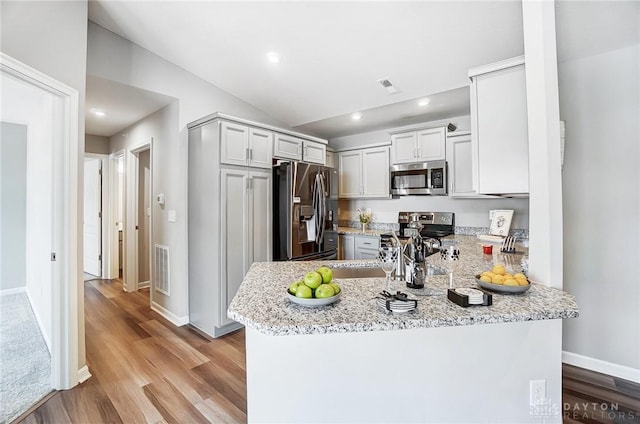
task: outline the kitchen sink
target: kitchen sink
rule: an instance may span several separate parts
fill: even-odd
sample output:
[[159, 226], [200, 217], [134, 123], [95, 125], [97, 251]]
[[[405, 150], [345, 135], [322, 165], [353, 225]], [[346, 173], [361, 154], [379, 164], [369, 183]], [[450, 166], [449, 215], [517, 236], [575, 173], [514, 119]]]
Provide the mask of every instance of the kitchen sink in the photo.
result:
[[[381, 268], [375, 267], [348, 267], [344, 268], [333, 268], [333, 277], [338, 278], [381, 278], [385, 277], [385, 273]], [[427, 271], [427, 275], [432, 276], [443, 275], [447, 274], [446, 270], [434, 266], [428, 265]]]
[[351, 268], [347, 267], [348, 268], [333, 268], [333, 277], [336, 278], [385, 278], [385, 273], [381, 268], [375, 267], [356, 267]]

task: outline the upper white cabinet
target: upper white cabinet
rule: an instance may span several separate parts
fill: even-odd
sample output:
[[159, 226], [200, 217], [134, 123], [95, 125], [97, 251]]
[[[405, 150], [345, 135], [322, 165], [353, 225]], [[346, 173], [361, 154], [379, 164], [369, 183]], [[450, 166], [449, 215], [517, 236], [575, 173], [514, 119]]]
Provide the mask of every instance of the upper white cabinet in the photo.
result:
[[336, 158], [336, 154], [332, 151], [327, 151], [326, 154], [326, 159], [325, 166], [332, 168], [336, 168], [337, 167]]
[[444, 160], [446, 157], [446, 127], [437, 127], [393, 134], [391, 136], [392, 143], [391, 148], [392, 163], [396, 164], [436, 160]]
[[476, 195], [475, 172], [475, 167], [473, 163], [473, 154], [471, 133], [469, 131], [454, 135], [450, 134], [447, 138], [447, 152], [449, 176], [449, 196], [454, 197], [463, 197]]
[[340, 177], [339, 180], [339, 198], [389, 198], [389, 148], [385, 146], [340, 152], [338, 156]]
[[525, 69], [524, 56], [516, 58], [470, 70], [469, 75], [471, 79], [471, 125], [473, 153], [477, 171], [477, 192], [487, 194], [529, 194], [528, 145], [528, 128]]
[[304, 139], [299, 137], [276, 133], [275, 138], [273, 156], [280, 158], [289, 159], [324, 165], [326, 162], [326, 145], [322, 143]]
[[303, 139], [296, 137], [288, 135], [280, 134], [276, 133], [274, 144], [274, 156], [284, 158], [295, 160], [302, 160], [302, 155]]
[[247, 126], [225, 121], [220, 121], [220, 162], [224, 164], [270, 169], [272, 165], [272, 156], [273, 134], [271, 131], [254, 128]]

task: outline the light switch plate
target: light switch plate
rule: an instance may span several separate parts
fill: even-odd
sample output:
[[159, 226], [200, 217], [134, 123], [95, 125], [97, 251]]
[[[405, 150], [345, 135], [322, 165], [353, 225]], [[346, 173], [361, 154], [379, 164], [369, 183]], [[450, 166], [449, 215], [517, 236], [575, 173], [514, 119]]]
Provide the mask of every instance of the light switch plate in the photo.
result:
[[175, 223], [176, 221], [176, 211], [174, 210], [169, 210], [168, 213], [168, 222], [172, 222]]

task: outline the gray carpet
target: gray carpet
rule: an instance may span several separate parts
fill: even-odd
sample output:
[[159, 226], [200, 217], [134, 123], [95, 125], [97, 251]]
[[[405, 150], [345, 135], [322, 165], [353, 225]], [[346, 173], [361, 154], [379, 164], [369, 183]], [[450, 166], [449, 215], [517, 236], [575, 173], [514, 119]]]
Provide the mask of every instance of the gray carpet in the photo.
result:
[[51, 362], [50, 355], [43, 338], [27, 297], [24, 293], [0, 297], [0, 424], [10, 422], [28, 409], [52, 390], [50, 381], [51, 375]]

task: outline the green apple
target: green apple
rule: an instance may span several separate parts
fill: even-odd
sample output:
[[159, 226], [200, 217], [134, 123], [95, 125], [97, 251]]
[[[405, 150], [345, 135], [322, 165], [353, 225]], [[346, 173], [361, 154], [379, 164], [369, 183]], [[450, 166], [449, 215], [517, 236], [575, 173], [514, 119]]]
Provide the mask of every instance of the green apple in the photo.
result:
[[299, 284], [296, 291], [295, 296], [301, 298], [312, 298], [313, 293], [311, 288], [307, 286], [304, 284]]
[[298, 286], [304, 283], [301, 281], [292, 282], [288, 289], [288, 292], [293, 295], [295, 295], [297, 290]]
[[322, 275], [322, 283], [325, 284], [329, 284], [332, 280], [333, 274], [331, 269], [325, 266], [321, 266], [315, 271]]
[[341, 292], [341, 288], [340, 287], [337, 283], [333, 282], [332, 282], [328, 284], [333, 288], [336, 295], [340, 293]]
[[334, 296], [335, 294], [334, 288], [329, 284], [321, 284], [315, 291], [315, 297], [319, 299], [322, 298], [328, 298]]
[[322, 277], [318, 272], [312, 271], [306, 274], [303, 280], [305, 285], [312, 289], [315, 289], [322, 284]]

